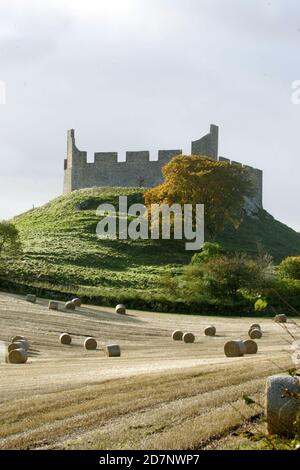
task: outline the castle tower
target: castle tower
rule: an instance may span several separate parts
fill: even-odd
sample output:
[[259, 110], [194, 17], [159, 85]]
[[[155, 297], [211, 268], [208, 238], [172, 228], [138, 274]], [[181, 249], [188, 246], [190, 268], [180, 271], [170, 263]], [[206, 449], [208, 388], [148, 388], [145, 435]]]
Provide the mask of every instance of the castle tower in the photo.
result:
[[79, 188], [83, 186], [77, 185], [81, 178], [81, 173], [83, 176], [84, 169], [87, 164], [87, 152], [80, 151], [76, 146], [75, 141], [75, 133], [74, 129], [67, 130], [67, 157], [64, 161], [64, 194], [68, 193], [76, 189], [81, 189]]
[[210, 133], [209, 133], [200, 139], [192, 142], [191, 151], [191, 155], [202, 155], [207, 156], [215, 160], [218, 160], [218, 142], [219, 130], [218, 126], [212, 124], [210, 127]]

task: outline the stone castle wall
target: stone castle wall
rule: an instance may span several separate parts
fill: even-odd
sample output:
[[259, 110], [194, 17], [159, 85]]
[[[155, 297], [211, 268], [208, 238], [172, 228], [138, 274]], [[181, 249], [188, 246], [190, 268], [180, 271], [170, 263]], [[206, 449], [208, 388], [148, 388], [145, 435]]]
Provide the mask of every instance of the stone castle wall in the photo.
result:
[[[68, 193], [75, 190], [79, 189], [95, 187], [153, 187], [163, 182], [162, 167], [171, 160], [174, 156], [182, 154], [182, 150], [178, 149], [172, 150], [159, 150], [157, 161], [150, 161], [150, 154], [148, 151], [132, 152], [126, 152], [126, 162], [118, 162], [118, 153], [114, 152], [103, 152], [95, 153], [93, 163], [87, 162], [87, 153], [76, 148], [74, 130], [69, 130], [67, 138], [67, 157], [64, 164], [64, 193]], [[204, 155], [215, 160], [226, 161], [231, 162], [223, 157], [218, 157], [218, 127], [211, 124], [209, 133], [200, 139], [192, 142], [191, 151], [192, 155]], [[263, 190], [262, 186], [263, 176], [262, 171], [245, 165], [243, 165], [248, 170], [251, 178], [255, 182], [256, 191], [253, 201], [256, 206], [262, 207], [262, 202]], [[232, 164], [242, 165], [241, 163], [231, 161]]]

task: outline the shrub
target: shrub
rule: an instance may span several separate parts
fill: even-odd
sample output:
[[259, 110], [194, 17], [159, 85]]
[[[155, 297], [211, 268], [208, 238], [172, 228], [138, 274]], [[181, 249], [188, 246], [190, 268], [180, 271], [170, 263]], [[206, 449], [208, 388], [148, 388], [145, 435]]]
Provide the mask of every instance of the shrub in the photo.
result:
[[195, 254], [192, 258], [192, 264], [199, 264], [204, 263], [211, 259], [221, 255], [222, 253], [223, 255], [223, 250], [220, 244], [217, 243], [205, 242], [201, 251]]
[[261, 311], [265, 310], [268, 306], [268, 302], [264, 299], [260, 298], [255, 302], [254, 309], [255, 307], [255, 311]]
[[5, 274], [10, 263], [13, 259], [18, 257], [21, 255], [22, 249], [18, 230], [13, 223], [6, 221], [0, 221], [0, 275]]
[[268, 301], [269, 305], [278, 306], [284, 309], [284, 313], [288, 308], [288, 311], [292, 311], [295, 308], [294, 313], [298, 313], [300, 306], [300, 281], [296, 280], [289, 279], [283, 278], [277, 278], [274, 284], [271, 289], [266, 289], [266, 294]]
[[194, 296], [205, 295], [217, 299], [231, 299], [235, 301], [239, 298], [246, 300], [241, 290], [258, 293], [262, 291], [265, 286], [272, 285], [273, 279], [272, 273], [273, 267], [271, 260], [267, 257], [252, 259], [244, 255], [237, 254], [229, 256], [224, 255], [211, 257], [208, 261], [199, 264], [191, 264], [186, 268], [182, 277], [177, 279], [178, 287], [182, 285], [188, 294]]
[[21, 245], [19, 236], [19, 232], [13, 223], [6, 221], [0, 221], [0, 257], [5, 256], [14, 257], [15, 255], [20, 253], [21, 249]]
[[295, 256], [293, 257], [288, 257], [283, 260], [280, 264], [278, 268], [278, 271], [280, 275], [284, 278], [296, 280], [300, 280], [300, 256]]

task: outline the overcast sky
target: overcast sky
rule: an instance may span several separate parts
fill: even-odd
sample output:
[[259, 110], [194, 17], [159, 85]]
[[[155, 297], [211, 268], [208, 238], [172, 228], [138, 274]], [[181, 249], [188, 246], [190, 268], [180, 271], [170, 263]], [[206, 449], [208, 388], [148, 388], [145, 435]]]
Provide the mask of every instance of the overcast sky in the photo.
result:
[[25, 0], [0, 0], [0, 80], [6, 84], [6, 104], [0, 104], [0, 219], [7, 218], [44, 203], [61, 194], [63, 185], [63, 163], [66, 152], [66, 131], [75, 127], [77, 147], [88, 152], [91, 161], [95, 151], [118, 151], [122, 159], [126, 150], [150, 150], [152, 159], [159, 148], [180, 148], [190, 154], [190, 143], [208, 132], [210, 123], [220, 125], [220, 155], [261, 168], [264, 172], [264, 206], [275, 217], [300, 231], [299, 203], [300, 199], [300, 106], [291, 103], [292, 82], [300, 79], [300, 0]]

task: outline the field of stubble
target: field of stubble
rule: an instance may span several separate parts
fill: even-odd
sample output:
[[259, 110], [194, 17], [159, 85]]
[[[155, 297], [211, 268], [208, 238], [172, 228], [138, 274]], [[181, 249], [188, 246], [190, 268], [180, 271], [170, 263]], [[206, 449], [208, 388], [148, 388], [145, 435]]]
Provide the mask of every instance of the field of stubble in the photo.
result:
[[[84, 306], [75, 312], [62, 311], [56, 312], [47, 310], [47, 301], [39, 299], [36, 305], [29, 304], [20, 296], [0, 294], [0, 339], [7, 344], [11, 336], [18, 334], [26, 335], [30, 342], [30, 356], [26, 365], [16, 365], [0, 364], [0, 449], [191, 449], [243, 447], [242, 431], [253, 425], [263, 412], [263, 396], [266, 376], [291, 368], [290, 338], [281, 326], [268, 319], [259, 320], [265, 333], [260, 341], [258, 355], [239, 358], [225, 358], [223, 351], [224, 343], [229, 339], [246, 338], [251, 319], [174, 315], [134, 311], [129, 311], [127, 316], [116, 315], [110, 308]], [[176, 328], [194, 332], [197, 341], [193, 344], [172, 341], [171, 333]], [[104, 354], [104, 345], [111, 342], [119, 343], [122, 349], [122, 358], [107, 358]], [[94, 336], [98, 341], [98, 351], [85, 351], [82, 344], [86, 336]], [[69, 332], [74, 340], [72, 346], [61, 346], [58, 339], [61, 332]], [[203, 328], [211, 322], [217, 327], [217, 336], [209, 339], [203, 335]], [[254, 398], [257, 404], [249, 406], [245, 402], [244, 395]], [[288, 328], [298, 334], [299, 328], [291, 319]]]

